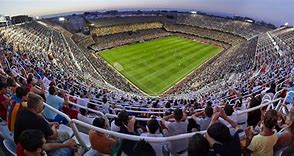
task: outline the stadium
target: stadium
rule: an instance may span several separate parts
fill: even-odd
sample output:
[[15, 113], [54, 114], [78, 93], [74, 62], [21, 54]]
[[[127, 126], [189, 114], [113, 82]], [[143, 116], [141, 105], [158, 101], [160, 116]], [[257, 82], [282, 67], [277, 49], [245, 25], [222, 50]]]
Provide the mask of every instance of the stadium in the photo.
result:
[[76, 13], [39, 17], [32, 17], [25, 15], [11, 16], [0, 16], [0, 122], [0, 155], [10, 156], [15, 155], [28, 156], [33, 155], [98, 156], [102, 155], [159, 156], [210, 156], [214, 155], [227, 156], [284, 156], [293, 155], [294, 151], [294, 69], [294, 27], [287, 23], [279, 26], [244, 16], [224, 16], [198, 11], [176, 11], [161, 9], [157, 10], [131, 10], [84, 11]]

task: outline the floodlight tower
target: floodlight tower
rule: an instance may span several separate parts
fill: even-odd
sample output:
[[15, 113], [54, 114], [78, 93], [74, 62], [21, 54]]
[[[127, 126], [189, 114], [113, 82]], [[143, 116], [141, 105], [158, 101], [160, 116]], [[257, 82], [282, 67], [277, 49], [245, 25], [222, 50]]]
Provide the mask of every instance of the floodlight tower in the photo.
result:
[[64, 22], [65, 20], [65, 18], [64, 17], [60, 17], [58, 18], [59, 22]]

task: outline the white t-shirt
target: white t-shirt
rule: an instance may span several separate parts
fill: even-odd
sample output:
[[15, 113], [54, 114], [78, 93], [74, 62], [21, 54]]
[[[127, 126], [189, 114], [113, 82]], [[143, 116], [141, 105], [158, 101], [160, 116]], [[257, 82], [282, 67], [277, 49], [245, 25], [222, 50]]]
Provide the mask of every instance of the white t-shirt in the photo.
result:
[[[156, 153], [156, 156], [163, 156], [163, 152], [162, 151], [164, 144], [165, 143], [162, 142], [158, 143], [150, 143], [152, 147]], [[163, 137], [163, 135], [161, 134], [154, 134], [146, 133], [142, 133], [141, 136], [146, 137]]]
[[120, 127], [116, 125], [115, 126], [115, 121], [112, 121], [111, 124], [111, 131], [118, 132], [120, 131]]
[[43, 83], [45, 87], [45, 88], [49, 88], [49, 86], [51, 82], [46, 76], [45, 76], [42, 81], [43, 81]]
[[208, 127], [211, 121], [211, 118], [206, 117], [204, 118], [196, 118], [196, 123], [200, 125], [200, 131], [207, 130]]
[[[171, 122], [168, 124], [166, 124], [166, 126], [168, 130], [167, 134], [164, 135], [168, 136], [172, 136], [180, 134], [184, 134], [188, 132], [187, 131], [188, 122], [186, 121], [182, 122]], [[188, 145], [188, 139], [178, 139], [180, 140], [169, 141], [168, 144], [169, 149], [172, 154], [176, 154], [177, 152], [181, 152], [186, 149], [187, 149]], [[167, 121], [166, 123], [168, 123]]]
[[93, 119], [94, 121], [95, 117], [91, 117], [83, 116], [82, 114], [78, 113], [77, 118], [79, 120], [92, 125], [93, 123]]
[[89, 99], [87, 98], [77, 98], [77, 104], [82, 106], [87, 107], [89, 102]]

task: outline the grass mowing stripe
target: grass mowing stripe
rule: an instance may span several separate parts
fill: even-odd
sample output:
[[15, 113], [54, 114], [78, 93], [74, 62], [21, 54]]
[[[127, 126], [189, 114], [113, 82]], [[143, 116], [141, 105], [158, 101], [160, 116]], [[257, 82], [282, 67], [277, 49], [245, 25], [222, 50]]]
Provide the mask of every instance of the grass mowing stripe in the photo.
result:
[[[202, 57], [198, 59], [200, 61], [194, 61], [195, 62], [194, 64], [192, 63], [185, 67], [185, 68], [190, 69], [192, 70], [187, 70], [187, 74], [191, 72], [193, 69], [194, 68], [189, 68], [189, 66], [193, 66], [192, 67], [198, 64], [203, 64], [205, 59], [206, 58], [208, 57], [209, 58], [212, 56], [210, 55], [202, 55]], [[210, 47], [206, 47], [208, 48], [200, 51], [202, 51], [203, 54], [203, 52], [206, 53], [208, 49], [209, 50], [213, 48]], [[195, 60], [193, 59], [195, 58], [191, 57], [187, 60], [185, 61], [190, 62], [192, 61], [190, 60]], [[169, 79], [171, 79], [170, 76], [167, 80], [167, 81], [163, 81], [160, 83], [166, 83]], [[183, 72], [186, 70], [179, 70], [179, 72]], [[213, 57], [214, 53], [213, 53], [209, 53], [212, 54]]]
[[[116, 58], [117, 57], [113, 54], [119, 54], [118, 58], [125, 57], [123, 56], [128, 56], [134, 54], [133, 52], [135, 52], [135, 53], [140, 49], [144, 47], [146, 47], [145, 48], [150, 46], [151, 47], [155, 47], [162, 44], [162, 45], [171, 44], [174, 42], [178, 42], [180, 41], [175, 38], [169, 37], [167, 37], [161, 40], [161, 38], [159, 41], [155, 42], [149, 41], [151, 42], [145, 42], [132, 45], [128, 45], [128, 47], [125, 46], [113, 49], [111, 49], [111, 54], [106, 52], [110, 51], [110, 50], [106, 50], [102, 52], [104, 56], [105, 55], [109, 54], [114, 58]], [[125, 50], [129, 51], [126, 53], [121, 53], [123, 52], [127, 51]]]
[[[140, 65], [144, 68], [144, 66], [148, 66], [148, 68], [153, 68], [165, 61], [165, 60], [169, 58], [174, 58], [172, 57], [168, 57], [170, 54], [170, 50], [165, 50], [167, 51], [162, 52], [159, 54], [155, 56], [156, 55], [152, 55], [148, 57], [147, 56], [145, 60], [144, 58], [146, 57], [141, 57], [141, 55], [138, 59], [137, 57], [135, 58], [131, 57], [132, 61], [140, 60], [144, 59], [144, 62], [141, 61]], [[176, 48], [176, 50], [172, 53], [177, 53], [176, 51], [179, 50], [185, 49], [191, 46], [192, 45], [187, 44], [181, 47], [179, 46], [176, 46], [181, 48]], [[132, 69], [136, 69], [137, 70], [136, 66], [132, 65], [133, 66], [127, 66]], [[160, 59], [163, 61], [158, 61], [158, 59]], [[200, 46], [202, 45], [197, 45]]]
[[[168, 70], [173, 69], [174, 66], [171, 64], [175, 64], [177, 65], [182, 62], [184, 61], [180, 59], [176, 59], [175, 61], [174, 57], [168, 57], [161, 60], [162, 61], [157, 61], [157, 62], [156, 66], [159, 67], [164, 67], [165, 71], [158, 70], [154, 73], [151, 76], [151, 74], [143, 78], [146, 79], [147, 79], [154, 74], [154, 76], [159, 76], [159, 75], [164, 73], [165, 72], [170, 71]], [[183, 52], [185, 56], [187, 54], [188, 56], [187, 57], [192, 54], [194, 53], [189, 53], [192, 51], [187, 50]], [[197, 49], [199, 49], [205, 46], [206, 49], [206, 46], [204, 45], [200, 45], [200, 47], [197, 46]], [[194, 47], [189, 47], [191, 48], [187, 48], [190, 49], [194, 49]], [[174, 61], [172, 62], [169, 60], [173, 59]]]
[[[136, 49], [135, 50], [131, 50], [128, 48], [123, 49], [119, 51], [116, 51], [116, 53], [111, 55], [110, 57], [112, 57], [113, 61], [116, 61], [122, 58], [128, 58], [130, 56], [137, 56], [139, 54], [145, 53], [145, 49], [148, 49], [148, 51], [153, 51], [157, 49], [158, 49], [156, 45], [151, 45], [147, 47], [143, 45], [141, 46], [135, 46]], [[177, 44], [175, 43], [182, 42], [181, 40], [175, 40], [171, 42], [170, 41], [165, 43], [162, 43], [162, 46], [165, 47], [170, 47], [170, 45]], [[154, 42], [157, 44], [159, 43]], [[140, 45], [140, 44], [141, 43], [137, 44]], [[133, 45], [129, 45], [131, 46]], [[129, 47], [131, 48], [133, 47]]]
[[161, 94], [196, 68], [221, 51], [222, 49], [211, 45], [193, 41], [185, 38], [173, 36], [174, 37], [166, 37], [132, 45], [125, 46], [105, 51], [98, 54], [113, 66], [115, 62], [119, 63], [124, 69], [119, 71], [123, 75], [139, 88], [149, 95], [159, 95]]
[[[169, 81], [169, 79], [176, 79], [173, 77], [172, 76], [180, 77], [178, 78], [180, 79], [186, 75], [180, 74], [182, 76], [178, 76], [181, 71], [185, 71], [186, 70], [185, 68], [181, 70], [177, 70], [179, 71], [176, 73], [173, 72], [176, 66], [176, 70], [178, 67], [178, 63], [181, 62], [186, 61], [184, 62], [189, 62], [189, 60], [195, 59], [192, 57], [187, 56], [188, 60], [187, 59], [183, 60], [179, 60], [173, 63], [170, 63], [170, 65], [168, 65], [162, 73], [158, 72], [151, 76], [159, 77], [164, 74], [168, 75], [163, 77], [162, 76], [161, 82], [157, 85], [160, 86], [167, 86], [164, 88], [168, 88], [172, 85]], [[206, 46], [206, 49], [202, 49], [201, 51], [207, 51], [205, 50], [211, 48]], [[148, 77], [143, 78], [146, 80], [147, 79], [148, 81]], [[182, 63], [180, 67], [183, 68], [183, 67]], [[192, 69], [193, 71], [193, 68], [189, 68], [187, 69]], [[190, 53], [190, 55], [192, 54], [193, 56], [193, 53]], [[168, 74], [170, 73], [175, 73], [173, 74]], [[187, 71], [190, 72], [190, 70]], [[163, 84], [165, 85], [162, 85]]]

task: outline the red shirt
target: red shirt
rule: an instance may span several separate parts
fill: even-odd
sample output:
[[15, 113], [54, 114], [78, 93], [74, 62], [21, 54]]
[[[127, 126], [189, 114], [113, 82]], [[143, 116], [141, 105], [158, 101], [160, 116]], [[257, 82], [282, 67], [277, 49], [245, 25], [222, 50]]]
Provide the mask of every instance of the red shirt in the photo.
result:
[[62, 109], [64, 113], [68, 115], [71, 119], [77, 119], [77, 114], [78, 116], [79, 111], [68, 107], [63, 107], [63, 109]]
[[26, 156], [24, 152], [24, 150], [20, 143], [18, 143], [16, 148], [16, 152], [17, 156]]
[[[17, 156], [27, 156], [24, 152], [24, 148], [22, 147], [20, 143], [18, 143], [16, 147], [16, 152]], [[44, 150], [41, 154], [43, 156], [47, 156], [47, 154]]]

